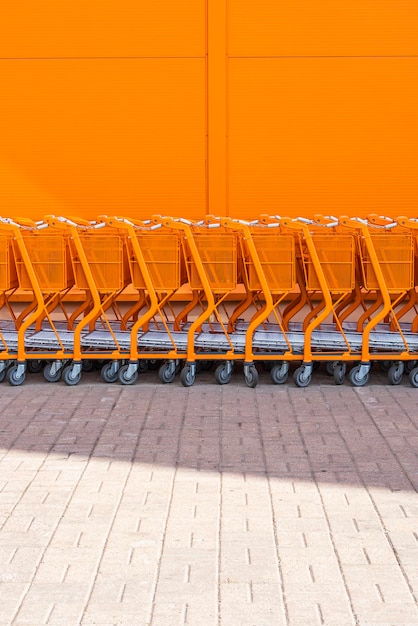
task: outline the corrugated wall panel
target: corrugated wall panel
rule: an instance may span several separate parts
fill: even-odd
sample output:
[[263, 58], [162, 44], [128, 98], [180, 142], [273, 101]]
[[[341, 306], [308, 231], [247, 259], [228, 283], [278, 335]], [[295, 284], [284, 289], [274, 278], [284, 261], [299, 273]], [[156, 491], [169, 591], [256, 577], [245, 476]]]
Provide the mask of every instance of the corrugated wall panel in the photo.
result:
[[252, 218], [261, 211], [294, 215], [311, 215], [315, 212], [361, 214], [372, 212], [416, 215], [418, 211], [418, 4], [413, 0], [295, 0], [289, 3], [273, 0], [228, 0], [228, 211], [235, 216]]
[[206, 0], [88, 0], [44, 0], [40, 2], [22, 0], [17, 3], [5, 3], [1, 10], [0, 33], [0, 83], [4, 92], [0, 102], [0, 213], [40, 217], [46, 212], [69, 212], [92, 218], [99, 212], [115, 212], [142, 218], [154, 212], [176, 213], [189, 217], [199, 217], [206, 212], [207, 185], [206, 176], [207, 123], [206, 102]]
[[59, 0], [4, 2], [0, 24], [0, 82], [3, 90], [0, 102], [0, 213], [39, 216], [49, 211], [78, 212], [87, 218], [99, 212], [124, 212], [139, 218], [156, 211], [200, 218], [209, 209], [249, 218], [267, 210], [297, 214], [318, 211], [360, 213], [371, 211], [418, 214], [417, 75], [418, 53], [418, 2], [414, 0], [298, 0], [279, 2], [275, 0], [124, 0]]
[[142, 59], [42, 60], [0, 61], [1, 84], [5, 95], [0, 101], [1, 152], [0, 157], [0, 214], [40, 217], [49, 211], [76, 214], [84, 217], [93, 217], [99, 212], [127, 214], [133, 217], [147, 216], [153, 213], [172, 213], [192, 218], [202, 216], [206, 210], [206, 150], [205, 59]]
[[178, 56], [205, 56], [205, 0], [117, 0], [41, 0], [20, 0], [16, 2], [3, 2], [0, 13], [0, 58], [79, 57]]
[[416, 0], [293, 0], [286, 2], [275, 0], [228, 0], [229, 48], [228, 53], [232, 56], [323, 56], [414, 55], [418, 54], [418, 8]]
[[310, 215], [314, 213], [364, 215], [370, 212], [416, 215], [418, 194], [418, 124], [416, 91], [418, 83], [418, 58], [319, 58], [237, 59], [229, 61], [229, 210], [232, 215], [244, 218], [253, 217], [261, 212], [296, 215]]

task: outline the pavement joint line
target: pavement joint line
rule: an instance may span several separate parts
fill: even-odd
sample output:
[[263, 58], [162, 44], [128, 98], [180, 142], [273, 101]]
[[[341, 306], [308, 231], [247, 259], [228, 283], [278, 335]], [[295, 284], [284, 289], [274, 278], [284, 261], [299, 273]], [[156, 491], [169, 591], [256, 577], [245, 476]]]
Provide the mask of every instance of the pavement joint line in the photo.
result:
[[[165, 547], [165, 540], [167, 528], [168, 526], [170, 513], [173, 501], [175, 483], [178, 471], [178, 462], [181, 445], [181, 435], [183, 431], [187, 405], [189, 394], [188, 389], [184, 395], [184, 399], [181, 424], [178, 433], [174, 468], [172, 472], [170, 487], [170, 494], [166, 508], [161, 545], [157, 561], [157, 566], [152, 588], [150, 607], [146, 622], [152, 625], [154, 618], [156, 596], [160, 580], [161, 566], [163, 556]], [[187, 618], [187, 614], [186, 612], [185, 618]]]
[[[398, 390], [378, 385], [356, 392], [347, 385], [337, 390], [329, 383], [304, 390], [266, 386], [249, 391], [243, 384], [222, 389], [199, 384], [184, 393], [181, 387], [157, 388], [153, 403], [148, 404], [154, 386], [146, 382], [135, 388], [82, 385], [71, 391], [73, 398], [83, 397], [67, 427], [62, 433], [64, 385], [54, 389], [29, 381], [29, 389], [21, 389], [21, 406], [42, 389], [37, 407], [48, 397], [52, 398], [46, 414], [27, 421], [16, 400], [16, 424], [0, 431], [6, 447], [26, 422], [27, 428], [0, 465], [6, 483], [0, 496], [2, 530], [0, 534], [0, 623], [5, 625], [77, 623], [128, 626], [146, 623], [158, 553], [161, 560], [151, 626], [177, 623], [230, 626], [240, 622], [269, 626], [330, 625], [353, 626], [354, 620], [334, 550], [336, 546], [358, 618], [358, 624], [418, 624], [418, 610], [404, 573], [417, 595], [418, 516], [416, 466], [418, 439], [415, 391], [407, 389], [407, 380]], [[101, 393], [113, 400], [117, 392], [120, 401], [111, 415], [95, 409]], [[155, 468], [150, 465], [157, 432], [162, 435]], [[132, 471], [117, 511], [113, 509], [128, 471]], [[91, 583], [93, 588], [82, 622], [78, 619]], [[151, 493], [139, 525], [140, 505], [147, 489]], [[281, 589], [275, 550], [279, 552], [285, 587]], [[9, 621], [20, 603], [24, 604], [17, 621]], [[164, 518], [170, 492], [174, 501], [168, 517]], [[10, 515], [23, 490], [32, 481], [27, 493]], [[172, 493], [169, 484], [175, 467], [177, 472]], [[161, 548], [162, 527], [165, 520], [165, 547]], [[65, 509], [71, 490], [77, 491], [70, 505]], [[283, 600], [289, 610], [289, 624], [285, 620]], [[355, 425], [361, 425], [363, 437], [357, 437]], [[222, 394], [226, 403], [221, 414], [219, 401]], [[191, 518], [192, 505], [197, 506], [197, 518]], [[111, 441], [114, 459], [107, 461]], [[54, 523], [58, 514], [62, 520], [57, 530]], [[97, 490], [101, 476], [104, 482], [99, 496]], [[10, 397], [10, 388], [3, 387], [4, 397]], [[86, 517], [90, 505], [95, 506], [88, 521]], [[139, 447], [136, 456], [132, 452], [135, 441]], [[2, 412], [3, 427], [9, 417]], [[155, 422], [147, 419], [152, 409]], [[285, 457], [282, 440], [288, 443]], [[272, 410], [273, 393], [278, 400]], [[145, 430], [137, 441], [141, 424]], [[57, 483], [57, 467], [62, 474]], [[153, 468], [153, 484], [148, 480]]]
[[[24, 601], [30, 589], [32, 583], [35, 578], [42, 560], [55, 534], [60, 522], [61, 517], [57, 521], [47, 544], [43, 549], [38, 559], [37, 564], [24, 592], [20, 597], [19, 602], [14, 612], [11, 622], [15, 623], [18, 619], [19, 614]], [[19, 500], [20, 502], [37, 476], [39, 469], [44, 466], [53, 446], [52, 444], [48, 453], [44, 457], [43, 461], [31, 480], [23, 491]], [[77, 485], [81, 481], [82, 477], [87, 470], [87, 463], [85, 463], [83, 469], [78, 478]], [[74, 490], [68, 497], [64, 510], [64, 514], [68, 507], [74, 494]], [[81, 398], [70, 414], [73, 416], [82, 401]], [[67, 425], [64, 421], [63, 424], [59, 432], [59, 434], [63, 433]], [[16, 508], [18, 503], [17, 502], [8, 516], [12, 516], [13, 512]], [[38, 411], [42, 411], [42, 407], [38, 407]], [[16, 437], [15, 443], [18, 439]], [[45, 404], [47, 400], [43, 403]], [[104, 424], [102, 426], [104, 429]]]
[[[371, 502], [382, 529], [383, 529], [384, 535], [397, 562], [400, 570], [415, 604], [418, 610], [418, 597], [414, 590], [408, 575], [400, 559], [394, 544], [385, 524], [381, 514], [374, 498], [367, 488], [362, 475], [358, 470], [358, 465], [349, 447], [336, 419], [335, 421], [337, 430], [349, 453], [353, 464], [356, 468], [360, 481], [364, 488]], [[390, 451], [395, 459], [396, 463], [408, 480], [410, 484], [415, 490], [414, 486], [410, 480], [403, 467], [394, 453], [380, 429], [377, 425], [373, 416], [370, 412], [366, 403], [364, 403], [361, 396], [359, 396], [365, 410], [373, 424], [381, 439]], [[399, 409], [401, 405], [397, 402]]]
[[[269, 501], [270, 513], [272, 521], [274, 546], [275, 550], [275, 557], [278, 575], [278, 586], [280, 590], [283, 610], [283, 615], [286, 625], [289, 625], [289, 612], [286, 600], [283, 571], [280, 555], [277, 525], [277, 520], [274, 509], [271, 481], [267, 465], [267, 457], [264, 444], [263, 431], [260, 416], [260, 408], [258, 402], [258, 397], [255, 393], [255, 404], [257, 411], [257, 425], [258, 435], [261, 442], [261, 448], [265, 474], [266, 476]], [[293, 491], [295, 491], [294, 483], [292, 482]]]
[[[351, 595], [344, 572], [342, 564], [333, 536], [329, 517], [327, 513], [323, 497], [309, 456], [308, 457], [308, 462], [312, 477], [312, 481], [314, 484], [320, 500], [323, 514], [326, 521], [328, 532], [328, 536], [331, 542], [338, 567], [342, 583], [344, 587], [349, 604], [353, 620], [356, 626], [359, 624], [359, 619], [356, 613]], [[292, 395], [290, 395], [290, 402], [293, 409], [293, 414], [299, 434], [300, 440], [306, 450], [307, 446], [298, 417], [298, 412], [294, 404]]]

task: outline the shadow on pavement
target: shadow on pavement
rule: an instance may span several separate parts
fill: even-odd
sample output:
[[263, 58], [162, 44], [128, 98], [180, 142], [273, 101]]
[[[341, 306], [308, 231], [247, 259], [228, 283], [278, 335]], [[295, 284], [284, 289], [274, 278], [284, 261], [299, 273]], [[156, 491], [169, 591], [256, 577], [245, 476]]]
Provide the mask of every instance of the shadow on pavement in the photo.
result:
[[347, 382], [339, 387], [322, 371], [315, 372], [311, 385], [304, 389], [296, 388], [291, 379], [284, 385], [273, 385], [267, 372], [260, 372], [260, 382], [256, 389], [247, 388], [238, 367], [229, 385], [220, 386], [215, 383], [212, 372], [201, 373], [192, 388], [183, 388], [177, 378], [172, 385], [163, 385], [158, 380], [156, 372], [145, 372], [134, 386], [104, 384], [97, 371], [84, 374], [78, 387], [68, 387], [63, 383], [45, 383], [40, 374], [29, 374], [24, 386], [16, 388], [3, 383], [0, 422], [0, 449], [93, 457], [122, 461], [183, 467], [196, 470], [266, 475], [273, 479], [292, 481], [313, 481], [413, 491], [418, 489], [418, 391], [410, 387], [407, 377], [398, 387], [390, 386], [382, 372], [373, 372], [370, 383], [364, 388], [354, 388]]

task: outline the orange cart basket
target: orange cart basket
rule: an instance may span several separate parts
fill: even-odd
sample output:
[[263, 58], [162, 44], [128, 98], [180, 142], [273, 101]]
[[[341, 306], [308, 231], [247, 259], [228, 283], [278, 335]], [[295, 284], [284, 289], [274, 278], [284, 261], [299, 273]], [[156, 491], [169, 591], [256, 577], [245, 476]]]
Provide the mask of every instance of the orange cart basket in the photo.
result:
[[[14, 319], [17, 332], [17, 364], [8, 371], [9, 382], [13, 385], [21, 385], [25, 378], [27, 359], [32, 362], [36, 359], [63, 358], [64, 354], [72, 356], [72, 346], [64, 346], [52, 316], [53, 311], [59, 306], [63, 312], [63, 297], [71, 288], [74, 283], [71, 266], [69, 262], [69, 240], [61, 233], [52, 233], [45, 222], [36, 223], [29, 220], [17, 220], [4, 220], [2, 225], [8, 228], [13, 238], [12, 249], [10, 246], [10, 236], [6, 237], [9, 241], [5, 244], [8, 249], [6, 259], [14, 259], [15, 269], [4, 267], [6, 279], [5, 286], [13, 287], [17, 282], [26, 304]], [[49, 331], [48, 338], [53, 337], [52, 345], [48, 340], [37, 342], [45, 319]]]
[[[287, 360], [294, 358], [291, 345], [286, 335], [280, 305], [295, 287], [296, 276], [295, 267], [295, 244], [293, 235], [283, 232], [278, 222], [265, 225], [261, 222], [256, 224], [224, 218], [221, 222], [228, 228], [238, 232], [240, 242], [243, 272], [243, 281], [247, 296], [234, 312], [231, 321], [235, 322], [246, 310], [250, 318], [248, 322], [237, 325], [235, 332], [245, 330], [245, 348], [244, 373], [246, 384], [251, 387], [255, 387], [258, 381], [258, 372], [254, 365], [254, 361], [282, 361], [281, 374], [287, 378]], [[277, 342], [277, 338], [281, 339], [280, 348]]]
[[17, 328], [16, 321], [18, 313], [14, 309], [13, 297], [18, 287], [18, 281], [13, 244], [13, 234], [8, 224], [0, 220], [0, 331], [0, 383], [6, 377], [7, 369], [12, 359], [16, 358], [17, 354]]
[[123, 315], [123, 324], [129, 333], [129, 363], [124, 364], [119, 371], [119, 380], [124, 384], [132, 384], [137, 379], [140, 362], [151, 359], [171, 360], [167, 367], [164, 362], [160, 369], [160, 378], [165, 382], [170, 382], [167, 376], [175, 373], [175, 361], [185, 357], [186, 347], [186, 335], [177, 328], [175, 322], [176, 314], [171, 300], [178, 290], [186, 281], [181, 239], [183, 234], [166, 226], [156, 217], [153, 222], [147, 223], [129, 220], [122, 217], [103, 217], [99, 218], [109, 227], [123, 231], [127, 245], [129, 274], [133, 289], [139, 294], [136, 301]]

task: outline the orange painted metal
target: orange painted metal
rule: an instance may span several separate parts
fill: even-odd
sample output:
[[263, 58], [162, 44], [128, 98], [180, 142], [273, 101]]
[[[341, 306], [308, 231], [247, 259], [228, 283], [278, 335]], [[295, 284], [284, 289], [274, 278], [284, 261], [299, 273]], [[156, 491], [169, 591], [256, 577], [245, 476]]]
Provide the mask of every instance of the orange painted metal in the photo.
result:
[[418, 36], [418, 4], [413, 0], [296, 0], [286, 3], [271, 0], [119, 0], [58, 2], [25, 0], [4, 4], [0, 26], [0, 139], [0, 215], [40, 218], [45, 214], [73, 214], [89, 219], [103, 213], [142, 219], [156, 213], [198, 219], [209, 213], [251, 220], [261, 213], [312, 217], [316, 213], [365, 217], [369, 213], [416, 216], [418, 195]]

